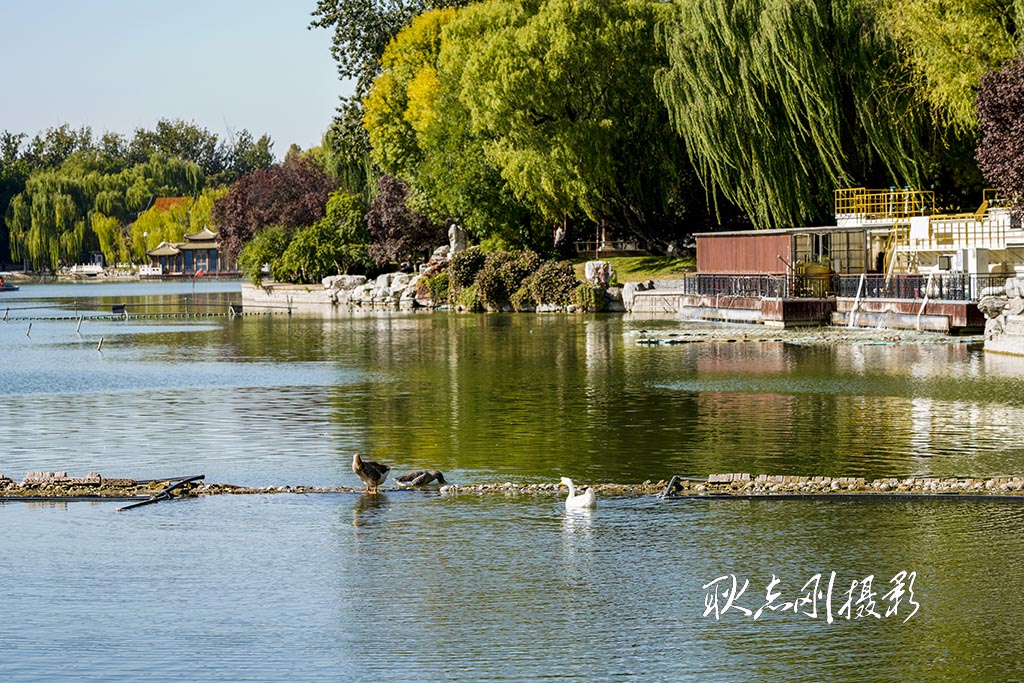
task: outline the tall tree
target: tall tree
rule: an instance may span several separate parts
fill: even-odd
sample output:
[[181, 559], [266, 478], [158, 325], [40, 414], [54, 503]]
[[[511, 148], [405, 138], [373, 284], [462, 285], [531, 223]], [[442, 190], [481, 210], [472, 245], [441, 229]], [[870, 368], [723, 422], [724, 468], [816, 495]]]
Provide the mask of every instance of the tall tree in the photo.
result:
[[215, 203], [213, 217], [221, 226], [222, 246], [229, 257], [235, 260], [246, 242], [265, 226], [278, 225], [293, 229], [311, 225], [323, 217], [328, 197], [336, 186], [336, 181], [311, 160], [291, 155], [282, 164], [254, 171], [240, 178], [224, 197]]
[[218, 149], [218, 135], [189, 121], [161, 119], [153, 130], [137, 128], [130, 144], [129, 155], [137, 163], [149, 158], [155, 153], [192, 162], [200, 166], [205, 174], [212, 175], [224, 170], [224, 160]]
[[333, 31], [331, 53], [336, 61], [340, 78], [354, 81], [353, 97], [342, 97], [333, 123], [323, 142], [329, 150], [334, 173], [348, 190], [366, 196], [373, 192], [378, 175], [369, 156], [370, 145], [362, 125], [363, 113], [362, 101], [380, 71], [381, 58], [390, 42], [414, 17], [431, 8], [466, 5], [473, 0], [318, 0], [309, 28], [322, 28]]
[[920, 90], [932, 105], [941, 121], [962, 131], [973, 132], [978, 124], [975, 106], [975, 98], [982, 76], [1016, 55], [1021, 46], [1019, 28], [1024, 20], [1024, 0], [892, 0], [888, 12], [906, 58], [920, 84]]
[[378, 265], [419, 257], [446, 240], [442, 226], [409, 207], [409, 185], [403, 181], [390, 175], [380, 178], [378, 190], [366, 216], [366, 222], [372, 242], [368, 253]]
[[1008, 62], [999, 70], [983, 76], [977, 98], [977, 113], [980, 123], [981, 139], [977, 151], [979, 165], [987, 180], [1006, 197], [1014, 200], [1014, 211], [1018, 218], [1024, 213], [1024, 203], [1020, 202], [1024, 194], [1024, 57], [1019, 57]]
[[485, 136], [485, 155], [518, 198], [553, 224], [567, 216], [612, 224], [637, 233], [646, 233], [691, 203], [682, 171], [688, 165], [684, 147], [669, 125], [668, 117], [653, 88], [654, 72], [668, 63], [654, 36], [656, 22], [667, 7], [648, 0], [542, 0], [534, 2], [500, 1], [473, 5], [461, 11], [445, 32], [440, 61], [442, 81], [458, 73], [459, 98], [467, 108], [472, 129]]
[[829, 219], [834, 189], [851, 183], [918, 184], [929, 116], [916, 99], [877, 0], [691, 0], [672, 4], [676, 12], [663, 23], [661, 33], [668, 50], [669, 66], [656, 74], [656, 86], [678, 132], [684, 139], [705, 187], [721, 192], [745, 210], [758, 227], [801, 225]]

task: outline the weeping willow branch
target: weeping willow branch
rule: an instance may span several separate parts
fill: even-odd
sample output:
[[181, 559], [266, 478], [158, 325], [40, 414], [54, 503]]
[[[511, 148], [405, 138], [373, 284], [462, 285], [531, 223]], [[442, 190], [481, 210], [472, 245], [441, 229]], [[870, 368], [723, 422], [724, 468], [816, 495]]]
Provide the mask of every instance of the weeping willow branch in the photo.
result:
[[925, 117], [921, 116], [890, 36], [881, 28], [879, 3], [871, 0], [678, 0], [673, 18], [660, 24], [659, 37], [665, 42], [670, 64], [655, 75], [656, 90], [669, 111], [672, 124], [685, 141], [706, 189], [716, 189], [747, 212], [757, 227], [789, 226], [822, 220], [829, 216], [834, 188], [887, 175], [891, 182], [916, 184], [919, 174], [918, 154]]

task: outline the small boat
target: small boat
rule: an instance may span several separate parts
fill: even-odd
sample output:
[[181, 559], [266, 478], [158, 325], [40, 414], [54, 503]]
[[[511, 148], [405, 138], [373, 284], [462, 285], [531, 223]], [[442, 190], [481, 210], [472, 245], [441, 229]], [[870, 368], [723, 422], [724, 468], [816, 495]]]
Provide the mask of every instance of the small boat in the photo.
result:
[[7, 291], [16, 291], [20, 289], [19, 286], [4, 282], [0, 279], [0, 292]]

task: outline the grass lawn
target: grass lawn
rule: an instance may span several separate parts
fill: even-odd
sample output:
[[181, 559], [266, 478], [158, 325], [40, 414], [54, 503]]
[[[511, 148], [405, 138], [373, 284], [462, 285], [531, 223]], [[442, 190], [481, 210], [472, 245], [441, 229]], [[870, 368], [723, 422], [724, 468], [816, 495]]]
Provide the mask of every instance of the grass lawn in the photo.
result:
[[[691, 256], [684, 258], [676, 258], [665, 256], [631, 256], [629, 257], [612, 257], [604, 259], [610, 263], [616, 274], [616, 280], [620, 283], [643, 281], [655, 279], [671, 279], [680, 277], [683, 273], [690, 273], [695, 271], [695, 258]], [[581, 258], [573, 260], [575, 272], [580, 280], [584, 279], [584, 264], [591, 259]]]

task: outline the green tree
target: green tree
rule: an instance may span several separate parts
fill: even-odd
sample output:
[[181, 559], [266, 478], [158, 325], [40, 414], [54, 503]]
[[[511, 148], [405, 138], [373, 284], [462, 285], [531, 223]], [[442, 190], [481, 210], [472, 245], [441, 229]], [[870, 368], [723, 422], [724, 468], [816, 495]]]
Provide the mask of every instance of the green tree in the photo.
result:
[[333, 193], [328, 201], [325, 216], [313, 225], [298, 231], [280, 258], [283, 269], [293, 274], [293, 279], [307, 283], [319, 282], [326, 276], [364, 270], [373, 264], [368, 252], [369, 236], [365, 221], [365, 207], [357, 196], [341, 191]]
[[415, 17], [428, 9], [448, 6], [457, 7], [469, 4], [472, 0], [318, 0], [309, 28], [322, 28], [332, 31], [331, 53], [337, 63], [339, 77], [354, 80], [355, 96], [341, 98], [336, 116], [323, 141], [330, 153], [331, 171], [338, 179], [341, 186], [362, 197], [368, 204], [380, 176], [369, 156], [370, 146], [363, 124], [363, 100], [380, 70], [381, 58], [392, 39]]
[[89, 149], [69, 156], [60, 168], [38, 171], [25, 182], [24, 190], [12, 199], [7, 214], [7, 224], [10, 228], [11, 250], [15, 259], [27, 259], [35, 269], [55, 269], [77, 262], [83, 251], [102, 248], [104, 242], [110, 251], [104, 250], [106, 258], [114, 263], [123, 261], [118, 240], [113, 239], [110, 223], [104, 221], [98, 234], [92, 225], [96, 215], [119, 220], [120, 225], [126, 224], [130, 216], [145, 209], [155, 196], [195, 195], [202, 186], [204, 179], [201, 169], [197, 165], [155, 154], [147, 162], [116, 173], [106, 174], [94, 169], [95, 157]]
[[666, 13], [666, 6], [646, 0], [545, 0], [536, 2], [496, 2], [476, 4], [461, 11], [446, 31], [440, 61], [442, 79], [458, 73], [459, 97], [468, 110], [471, 127], [485, 138], [484, 152], [517, 197], [551, 223], [560, 223], [565, 216], [610, 223], [642, 234], [691, 202], [681, 172], [688, 160], [653, 87], [654, 72], [668, 63], [653, 34], [658, 17]]
[[920, 84], [920, 91], [933, 106], [942, 123], [967, 132], [976, 131], [978, 123], [975, 107], [975, 100], [981, 78], [1018, 54], [1021, 44], [1018, 28], [1024, 20], [1024, 0], [900, 0], [891, 2], [888, 12], [906, 58]]
[[923, 157], [929, 146], [930, 116], [916, 97], [879, 3], [872, 0], [693, 0], [673, 4], [674, 13], [662, 23], [661, 38], [667, 46], [669, 66], [656, 73], [656, 87], [707, 188], [719, 191], [746, 211], [758, 227], [791, 226], [829, 219], [834, 188], [851, 184], [920, 185]]
[[261, 285], [263, 278], [263, 269], [265, 265], [269, 267], [271, 277], [279, 281], [287, 281], [290, 273], [285, 267], [281, 258], [291, 241], [294, 231], [283, 226], [270, 226], [261, 230], [250, 240], [246, 243], [239, 256], [237, 262], [243, 276], [254, 284]]

